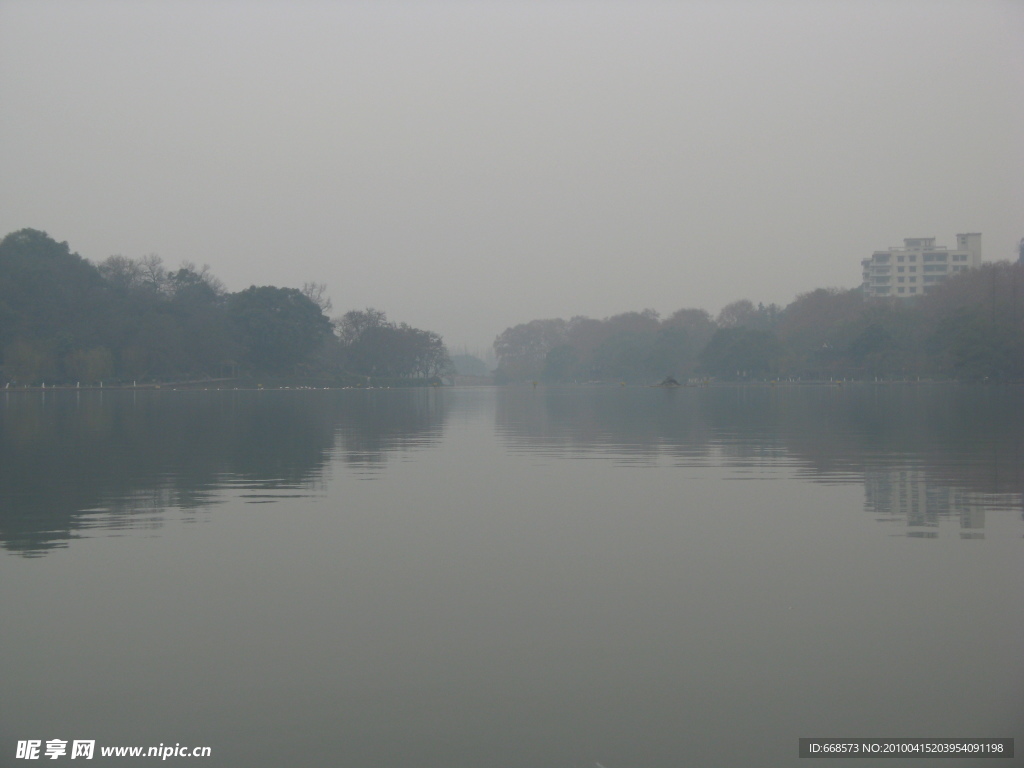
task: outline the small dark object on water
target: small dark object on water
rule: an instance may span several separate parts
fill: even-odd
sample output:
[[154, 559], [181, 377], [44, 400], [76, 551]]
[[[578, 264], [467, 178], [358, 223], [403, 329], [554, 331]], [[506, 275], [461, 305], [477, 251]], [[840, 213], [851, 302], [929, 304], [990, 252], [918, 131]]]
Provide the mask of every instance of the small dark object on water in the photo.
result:
[[675, 378], [671, 376], [667, 376], [658, 386], [665, 387], [676, 387], [680, 386], [679, 382]]

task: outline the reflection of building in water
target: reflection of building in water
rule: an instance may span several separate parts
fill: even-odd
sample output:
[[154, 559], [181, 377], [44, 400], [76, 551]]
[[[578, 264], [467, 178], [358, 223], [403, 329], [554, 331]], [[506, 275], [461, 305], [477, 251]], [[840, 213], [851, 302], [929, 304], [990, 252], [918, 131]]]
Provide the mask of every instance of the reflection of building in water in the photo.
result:
[[907, 535], [929, 538], [936, 536], [940, 521], [958, 519], [962, 538], [983, 538], [981, 531], [985, 526], [985, 508], [974, 499], [972, 494], [961, 489], [930, 483], [926, 472], [922, 468], [905, 467], [898, 469], [868, 469], [865, 473], [865, 508], [875, 514], [891, 518], [903, 518], [909, 528], [915, 529]]

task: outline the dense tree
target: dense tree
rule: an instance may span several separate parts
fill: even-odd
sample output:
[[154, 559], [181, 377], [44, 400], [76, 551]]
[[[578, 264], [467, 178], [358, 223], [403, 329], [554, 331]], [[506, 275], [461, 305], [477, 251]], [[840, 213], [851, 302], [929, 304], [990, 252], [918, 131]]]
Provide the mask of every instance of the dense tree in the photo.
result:
[[622, 381], [647, 379], [651, 377], [650, 363], [653, 339], [653, 332], [632, 331], [621, 328], [613, 329], [604, 342], [594, 351], [589, 367], [593, 377], [600, 380], [618, 380]]
[[330, 312], [333, 307], [332, 302], [327, 292], [327, 286], [325, 283], [311, 282], [305, 282], [301, 290], [303, 294], [317, 305], [325, 315]]
[[779, 338], [788, 352], [786, 367], [788, 371], [804, 373], [812, 372], [819, 377], [825, 378], [836, 373], [835, 368], [838, 364], [840, 350], [848, 341], [848, 336], [853, 332], [851, 328], [864, 313], [865, 305], [863, 295], [859, 289], [847, 290], [821, 288], [798, 296], [781, 314], [776, 329]]
[[781, 310], [777, 305], [773, 304], [766, 306], [760, 303], [756, 306], [748, 299], [743, 299], [731, 303], [723, 308], [718, 316], [717, 323], [720, 328], [731, 328], [740, 327], [757, 330], [773, 330], [781, 314]]
[[584, 368], [578, 352], [574, 347], [568, 344], [561, 344], [550, 349], [545, 357], [542, 378], [549, 382], [576, 382], [588, 378], [589, 371]]
[[1024, 379], [1024, 263], [999, 262], [961, 273], [946, 280], [926, 296], [923, 309], [927, 326], [932, 329], [926, 340], [927, 348], [938, 372], [946, 375], [964, 379]]
[[137, 290], [144, 284], [145, 276], [141, 263], [137, 260], [120, 255], [113, 255], [98, 265], [98, 271], [111, 289], [115, 291], [126, 292]]
[[744, 327], [747, 323], [754, 315], [756, 311], [753, 302], [748, 299], [741, 299], [733, 302], [725, 306], [719, 313], [717, 320], [718, 327], [723, 328], [727, 328]]
[[341, 355], [346, 370], [366, 377], [379, 378], [431, 378], [450, 374], [455, 371], [439, 334], [414, 328], [404, 323], [396, 324], [388, 321], [385, 312], [369, 308], [364, 311], [349, 311], [336, 323]]
[[607, 381], [644, 381], [672, 376], [692, 376], [696, 371], [698, 355], [715, 331], [716, 325], [706, 311], [697, 309], [682, 309], [663, 321], [654, 310], [624, 313], [601, 320], [578, 316], [567, 322], [563, 320], [535, 321], [508, 329], [495, 341], [495, 350], [499, 359], [498, 381], [542, 380], [553, 382], [602, 380]]
[[695, 308], [684, 308], [675, 312], [664, 321], [664, 326], [685, 330], [694, 343], [701, 347], [710, 339], [716, 329], [715, 322], [706, 310]]
[[727, 327], [718, 329], [700, 356], [702, 370], [712, 375], [725, 380], [741, 380], [771, 377], [776, 374], [780, 356], [781, 346], [772, 332], [741, 327]]
[[104, 347], [98, 347], [86, 350], [77, 350], [68, 355], [65, 361], [65, 371], [72, 379], [89, 384], [105, 381], [111, 381], [115, 375], [115, 367], [113, 355], [110, 350]]
[[54, 380], [58, 374], [58, 366], [56, 356], [52, 350], [52, 345], [37, 341], [31, 341], [24, 339], [16, 339], [4, 348], [4, 370], [7, 379], [20, 383], [31, 383], [39, 381]]
[[496, 377], [497, 381], [534, 380], [541, 379], [548, 353], [555, 347], [565, 343], [568, 325], [564, 319], [536, 320], [507, 329], [494, 341], [494, 349], [499, 362]]
[[602, 320], [586, 318], [534, 321], [505, 330], [494, 343], [504, 381], [539, 379], [554, 382], [591, 380], [656, 382], [669, 374], [680, 380], [700, 375], [732, 380], [784, 377], [805, 379], [947, 377], [962, 379], [1024, 380], [1024, 265], [1000, 262], [953, 275], [923, 296], [907, 299], [865, 299], [861, 290], [819, 289], [800, 295], [784, 309], [743, 299], [725, 306], [715, 321], [702, 309], [682, 309], [661, 321], [653, 311], [626, 313]]
[[242, 362], [253, 370], [279, 374], [296, 373], [296, 366], [305, 361], [331, 334], [331, 323], [314, 302], [297, 289], [268, 286], [252, 287], [229, 296], [227, 302], [227, 317], [233, 335], [239, 346]]
[[166, 270], [159, 256], [150, 255], [141, 259], [113, 256], [101, 263], [98, 269], [106, 281], [111, 310], [104, 324], [106, 337], [111, 348], [117, 350], [115, 371], [120, 377], [133, 379], [187, 377], [209, 377], [220, 372], [237, 353], [228, 328], [225, 310], [226, 293], [223, 285], [205, 265], [199, 268], [187, 261], [174, 271]]
[[387, 321], [382, 312], [350, 313], [340, 327], [347, 340], [335, 336], [325, 312], [332, 306], [323, 283], [306, 283], [302, 289], [254, 286], [231, 295], [209, 269], [187, 262], [170, 271], [156, 254], [137, 259], [115, 255], [94, 266], [42, 232], [28, 229], [10, 234], [0, 242], [0, 364], [4, 381], [26, 384], [42, 382], [100, 382], [197, 379], [231, 376], [316, 376], [333, 381], [346, 380], [355, 365], [386, 378], [428, 378], [448, 373], [451, 364], [440, 335]]
[[0, 353], [6, 366], [10, 366], [9, 376], [22, 382], [62, 376], [64, 358], [79, 348], [100, 346], [102, 325], [109, 308], [105, 300], [105, 284], [98, 270], [79, 255], [71, 252], [67, 243], [57, 243], [43, 231], [24, 229], [7, 235], [0, 243]]
[[[0, 239], [0, 364], [5, 381], [18, 383], [201, 379], [227, 375], [316, 376], [330, 381], [429, 379], [455, 371], [440, 335], [389, 321], [383, 312], [372, 309], [345, 313], [332, 327], [325, 313], [332, 306], [323, 283], [307, 283], [300, 289], [255, 286], [231, 295], [209, 269], [186, 262], [172, 271], [154, 254], [137, 259], [116, 255], [95, 266], [39, 230], [24, 229]], [[744, 299], [725, 306], [715, 321], [702, 309], [682, 309], [662, 320], [654, 310], [622, 313], [602, 320], [585, 318], [535, 320], [506, 329], [493, 343], [498, 360], [496, 381], [649, 381], [707, 375], [723, 378], [948, 377], [963, 379], [1024, 380], [1024, 263], [999, 262], [954, 274], [919, 298], [865, 300], [860, 290], [819, 289], [799, 296], [785, 309]]]

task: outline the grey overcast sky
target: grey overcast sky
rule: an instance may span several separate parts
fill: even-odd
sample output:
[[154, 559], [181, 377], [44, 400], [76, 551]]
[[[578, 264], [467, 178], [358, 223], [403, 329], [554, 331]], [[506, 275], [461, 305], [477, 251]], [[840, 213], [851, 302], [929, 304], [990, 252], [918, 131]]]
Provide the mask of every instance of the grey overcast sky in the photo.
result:
[[90, 260], [157, 253], [172, 267], [185, 260], [209, 264], [231, 291], [262, 284], [298, 287], [305, 281], [326, 282], [337, 313], [373, 305], [391, 318], [440, 332], [453, 347], [486, 348], [505, 327], [538, 318], [701, 307], [713, 313], [735, 298], [784, 304], [816, 286], [856, 287], [861, 258], [909, 237], [934, 236], [952, 248], [956, 232], [982, 231], [985, 260], [1010, 258], [1024, 232], [1024, 3], [1017, 0], [878, 0], [630, 2], [419, 2], [0, 0], [0, 235], [25, 227], [41, 229]]

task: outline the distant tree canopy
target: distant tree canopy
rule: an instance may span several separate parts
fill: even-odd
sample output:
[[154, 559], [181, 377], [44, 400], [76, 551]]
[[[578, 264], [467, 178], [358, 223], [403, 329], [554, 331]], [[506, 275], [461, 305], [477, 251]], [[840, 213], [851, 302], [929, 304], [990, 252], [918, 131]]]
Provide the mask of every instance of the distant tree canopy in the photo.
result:
[[497, 337], [494, 347], [499, 363], [496, 375], [498, 381], [531, 380], [557, 382], [660, 380], [668, 375], [695, 375], [699, 354], [716, 330], [716, 325], [706, 311], [698, 309], [683, 309], [662, 321], [656, 311], [648, 310], [625, 313], [602, 320], [580, 317], [569, 320], [537, 320], [510, 328]]
[[[22, 384], [45, 382], [90, 384], [101, 382], [227, 378], [241, 376], [312, 377], [322, 380], [365, 381], [367, 377], [418, 379], [447, 374], [451, 364], [440, 335], [388, 322], [381, 311], [349, 312], [338, 323], [339, 335], [326, 313], [332, 307], [323, 283], [305, 283], [302, 289], [255, 286], [230, 294], [208, 268], [187, 262], [170, 271], [155, 254], [136, 259], [115, 254], [96, 266], [39, 230], [24, 229], [0, 239], [0, 380]], [[359, 316], [374, 330], [366, 335], [355, 332]]]
[[465, 376], [475, 376], [482, 377], [489, 375], [489, 370], [485, 361], [474, 355], [466, 353], [452, 355], [451, 360], [457, 374]]
[[818, 289], [801, 295], [784, 308], [743, 299], [725, 306], [715, 320], [701, 309], [683, 309], [662, 320], [653, 310], [618, 315], [602, 320], [587, 318], [537, 320], [507, 329], [493, 343], [498, 360], [497, 381], [659, 381], [668, 375], [677, 378], [712, 377], [727, 381], [786, 377], [807, 379], [936, 377], [962, 379], [1024, 380], [1024, 263], [998, 262], [951, 276], [925, 295], [911, 299], [865, 299], [860, 290]]
[[741, 326], [719, 328], [699, 356], [702, 370], [724, 380], [730, 380], [771, 377], [776, 374], [780, 356], [779, 342], [771, 331], [759, 330]]
[[227, 319], [234, 338], [238, 344], [240, 358], [251, 369], [273, 373], [288, 373], [309, 358], [316, 349], [322, 346], [332, 333], [330, 320], [322, 313], [320, 307], [298, 289], [267, 286], [252, 287], [229, 296], [226, 305]]
[[41, 232], [27, 229], [10, 234], [0, 242], [0, 346], [5, 347], [17, 343], [37, 356], [43, 369], [55, 369], [58, 357], [79, 348], [98, 344], [100, 328], [107, 312], [104, 281], [94, 266], [71, 251], [66, 243], [57, 243]]
[[369, 377], [406, 378], [429, 378], [453, 374], [453, 366], [440, 336], [434, 332], [420, 330], [403, 323], [397, 324], [388, 321], [384, 312], [369, 308], [364, 311], [350, 311], [336, 321], [344, 367], [351, 372]]

